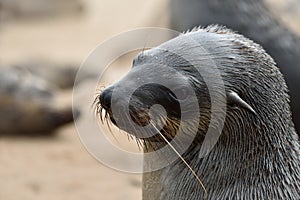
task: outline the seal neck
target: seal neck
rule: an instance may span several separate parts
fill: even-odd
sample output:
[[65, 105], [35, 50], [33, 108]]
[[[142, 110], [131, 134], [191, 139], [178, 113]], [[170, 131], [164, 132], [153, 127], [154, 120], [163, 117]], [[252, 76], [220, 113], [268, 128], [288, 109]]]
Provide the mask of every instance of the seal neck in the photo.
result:
[[[184, 158], [196, 172], [205, 186], [208, 193], [208, 199], [215, 199], [234, 198], [241, 199], [246, 196], [255, 199], [264, 199], [268, 196], [271, 199], [287, 199], [291, 197], [300, 196], [297, 192], [299, 187], [299, 174], [300, 160], [296, 153], [300, 146], [293, 138], [295, 134], [294, 130], [288, 131], [284, 134], [279, 129], [275, 133], [266, 132], [266, 130], [272, 130], [277, 128], [277, 126], [270, 129], [267, 124], [260, 124], [259, 128], [247, 131], [246, 126], [240, 133], [233, 133], [241, 135], [235, 140], [229, 140], [228, 127], [224, 127], [223, 135], [209, 154], [203, 158], [198, 157], [201, 145], [191, 147], [183, 156]], [[167, 167], [156, 171], [143, 174], [143, 200], [158, 199], [189, 199], [193, 200], [200, 199], [205, 195], [203, 190], [189, 169], [179, 159]], [[150, 164], [157, 161], [146, 160], [145, 164]], [[284, 190], [288, 183], [289, 191]], [[276, 189], [269, 189], [270, 186], [276, 186]]]

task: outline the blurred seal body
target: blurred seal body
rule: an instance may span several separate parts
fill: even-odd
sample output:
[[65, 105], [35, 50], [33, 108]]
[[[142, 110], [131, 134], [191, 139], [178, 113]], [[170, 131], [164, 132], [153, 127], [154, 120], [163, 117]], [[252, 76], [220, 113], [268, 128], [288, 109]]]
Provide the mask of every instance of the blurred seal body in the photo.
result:
[[60, 105], [60, 103], [56, 97], [56, 90], [46, 81], [33, 75], [24, 69], [11, 67], [1, 67], [0, 76], [0, 93], [1, 97], [0, 102], [0, 135], [25, 134], [31, 134], [50, 133], [59, 127], [73, 121], [72, 105]]
[[[189, 125], [181, 128], [187, 136], [192, 135], [189, 131], [191, 127], [197, 127], [197, 132], [193, 142], [182, 156], [197, 173], [207, 190], [207, 199], [300, 199], [300, 174], [299, 141], [292, 122], [286, 85], [282, 76], [271, 57], [257, 44], [223, 27], [210, 26], [204, 29], [196, 28], [189, 32], [181, 35], [157, 47], [141, 53], [135, 58], [132, 69], [123, 79], [104, 90], [99, 97], [99, 112], [105, 110], [105, 116], [120, 128], [136, 136], [135, 130], [119, 122], [120, 116], [112, 111], [114, 106], [111, 100], [114, 95], [124, 94], [116, 97], [116, 105], [121, 105], [126, 103], [123, 98], [134, 82], [141, 80], [154, 80], [161, 72], [167, 81], [175, 81], [174, 88], [167, 88], [157, 84], [148, 84], [136, 89], [130, 99], [129, 104], [123, 107], [129, 107], [130, 117], [135, 123], [145, 127], [149, 122], [149, 116], [156, 117], [146, 112], [148, 108], [157, 104], [163, 106], [167, 114], [167, 124], [160, 131], [170, 142], [181, 124], [180, 120], [185, 111], [180, 110], [180, 106], [189, 104], [190, 97], [183, 92], [187, 86], [185, 80], [192, 86], [197, 97], [200, 112], [199, 123], [194, 124], [195, 119], [188, 120]], [[172, 200], [177, 199], [189, 200], [204, 199], [205, 192], [191, 172], [179, 158], [168, 166], [153, 172], [148, 172], [143, 175], [143, 200]], [[218, 121], [213, 122], [212, 127], [221, 132], [219, 139], [207, 156], [200, 158], [199, 153], [212, 118], [212, 100], [222, 101], [226, 99], [226, 118], [222, 130], [218, 130]], [[143, 141], [146, 152], [155, 151], [167, 143], [159, 136], [148, 137], [145, 131]], [[163, 74], [169, 71], [156, 70], [158, 65], [164, 65], [182, 74], [179, 78], [173, 73]], [[208, 63], [214, 63], [223, 80], [222, 84], [215, 82], [216, 74]], [[213, 91], [218, 93], [213, 97], [208, 90], [208, 84], [205, 79], [214, 84]], [[145, 165], [155, 165], [159, 160], [145, 160]], [[223, 115], [224, 110], [214, 110], [217, 117]], [[225, 96], [218, 92], [223, 86], [225, 90]], [[180, 96], [174, 94], [176, 90], [183, 91]], [[168, 159], [168, 155], [164, 156], [160, 159]], [[191, 56], [192, 61], [184, 58]], [[151, 70], [146, 66], [153, 66]]]
[[300, 79], [300, 38], [272, 15], [264, 0], [213, 0], [209, 1], [205, 0], [173, 0], [170, 2], [171, 22], [171, 28], [179, 31], [183, 31], [200, 25], [202, 26], [206, 26], [210, 24], [221, 24], [233, 29], [262, 45], [265, 50], [273, 57], [284, 76], [290, 92], [291, 100], [291, 106], [293, 121], [299, 134], [300, 131], [300, 86], [298, 83]]

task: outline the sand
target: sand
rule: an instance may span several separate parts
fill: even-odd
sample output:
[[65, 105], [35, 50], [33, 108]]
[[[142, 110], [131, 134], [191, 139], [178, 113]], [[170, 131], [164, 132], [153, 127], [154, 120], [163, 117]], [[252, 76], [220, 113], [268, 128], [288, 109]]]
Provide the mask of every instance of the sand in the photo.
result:
[[[0, 200], [45, 200], [49, 199], [66, 200], [94, 200], [107, 199], [112, 200], [135, 199], [141, 199], [141, 175], [134, 175], [120, 172], [105, 166], [91, 156], [82, 144], [74, 125], [70, 124], [60, 129], [51, 137], [0, 137]], [[2, 22], [0, 32], [0, 64], [10, 64], [26, 62], [33, 60], [45, 60], [60, 63], [77, 63], [77, 68], [97, 45], [114, 35], [137, 27], [158, 25], [165, 22], [160, 19], [158, 24], [156, 19], [152, 19], [151, 15], [159, 10], [156, 5], [165, 6], [161, 1], [142, 2], [137, 0], [123, 1], [115, 0], [109, 1], [99, 0], [101, 1], [90, 0], [86, 2], [86, 13], [71, 17], [65, 16], [57, 18], [30, 20], [12, 20], [6, 23]], [[119, 70], [115, 71], [114, 76], [124, 73], [124, 69], [131, 67], [129, 62], [125, 64], [129, 66], [122, 65]], [[82, 111], [83, 116], [92, 112], [86, 107]], [[90, 131], [88, 121], [81, 120], [86, 124], [86, 132]], [[82, 87], [83, 92], [85, 87], [90, 87], [89, 83]], [[136, 144], [125, 144], [131, 146]]]
[[[46, 200], [50, 199], [63, 200], [98, 200], [105, 199], [110, 200], [141, 199], [141, 175], [128, 174], [117, 171], [105, 166], [92, 157], [83, 146], [73, 123], [60, 129], [51, 137], [0, 137], [0, 200]], [[154, 0], [150, 1], [130, 0], [123, 1], [115, 0], [106, 1], [102, 0], [90, 0], [85, 1], [87, 13], [78, 16], [44, 19], [31, 21], [25, 20], [11, 21], [0, 25], [0, 64], [10, 64], [40, 59], [45, 59], [57, 62], [66, 63], [70, 62], [80, 64], [98, 44], [118, 33], [139, 27], [150, 26], [158, 26], [167, 27], [166, 1]], [[112, 77], [114, 81], [130, 68], [130, 61], [126, 60], [117, 63]], [[91, 115], [88, 105], [82, 109], [83, 116], [78, 123], [84, 123], [87, 132], [92, 131], [88, 121], [84, 120], [84, 115]], [[86, 88], [96, 86], [87, 83], [82, 86], [83, 95]], [[132, 142], [124, 143], [126, 148], [136, 148]], [[65, 97], [71, 99], [71, 94]], [[83, 101], [88, 99], [83, 96]], [[106, 152], [109, 156], [111, 152]]]

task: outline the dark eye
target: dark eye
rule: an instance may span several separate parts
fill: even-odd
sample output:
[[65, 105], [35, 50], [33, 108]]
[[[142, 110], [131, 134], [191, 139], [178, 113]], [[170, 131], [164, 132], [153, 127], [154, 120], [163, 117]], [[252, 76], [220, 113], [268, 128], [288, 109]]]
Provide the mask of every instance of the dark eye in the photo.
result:
[[178, 100], [183, 100], [187, 99], [190, 95], [189, 89], [185, 87], [179, 87], [181, 88], [177, 88], [173, 90], [173, 91], [175, 95]]

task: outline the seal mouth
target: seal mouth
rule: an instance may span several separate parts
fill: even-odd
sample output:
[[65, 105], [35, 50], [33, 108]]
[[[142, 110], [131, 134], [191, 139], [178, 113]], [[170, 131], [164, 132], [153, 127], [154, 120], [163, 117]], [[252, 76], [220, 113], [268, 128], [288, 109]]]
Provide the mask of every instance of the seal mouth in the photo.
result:
[[149, 111], [144, 110], [141, 110], [137, 111], [130, 111], [130, 116], [134, 123], [135, 123], [140, 126], [146, 126], [150, 124], [151, 118], [150, 119]]
[[[103, 94], [103, 92], [101, 92], [97, 94], [95, 99], [93, 103], [93, 108], [94, 106], [95, 113], [99, 118], [102, 123], [103, 123], [107, 120], [109, 120], [115, 125], [118, 127], [119, 127], [117, 123], [118, 119], [114, 119], [118, 116], [114, 116], [112, 111], [111, 106], [110, 100], [106, 100]], [[149, 114], [147, 110], [142, 110], [142, 109], [138, 111], [131, 108], [129, 113], [130, 115], [131, 120], [135, 123], [140, 126], [145, 126], [149, 124], [150, 122], [150, 118]]]
[[[160, 112], [150, 112], [150, 106], [141, 105], [135, 98], [129, 106], [129, 112], [127, 115], [122, 108], [114, 109], [114, 112], [112, 112], [111, 104], [105, 96], [109, 96], [109, 92], [105, 92], [106, 88], [104, 91], [100, 91], [96, 96], [93, 105], [95, 113], [98, 118], [103, 125], [105, 122], [110, 126], [110, 122], [120, 129], [134, 136], [136, 140], [148, 141], [153, 142], [161, 142], [165, 140], [160, 136], [159, 131], [166, 138], [170, 141], [175, 137], [177, 132], [180, 125], [180, 121], [177, 116], [174, 116], [174, 113], [163, 116], [162, 117]], [[129, 123], [130, 121], [142, 128], [146, 126], [152, 127], [157, 130], [155, 134], [150, 135], [147, 131], [137, 134], [139, 135], [132, 134], [138, 132]], [[111, 133], [113, 134], [112, 130], [109, 128]]]
[[[118, 127], [119, 127], [117, 122], [121, 115], [118, 117], [113, 115], [112, 109], [101, 104], [101, 99], [100, 95], [102, 94], [98, 94], [93, 104], [94, 109], [96, 114], [99, 118], [101, 122], [102, 123], [103, 123], [107, 120], [109, 120], [115, 125]], [[151, 119], [149, 114], [149, 110], [147, 110], [141, 109], [137, 111], [137, 110], [130, 109], [129, 114], [132, 121], [139, 126], [146, 126], [150, 124]], [[122, 117], [125, 117], [123, 114]]]
[[109, 119], [110, 119], [110, 121], [114, 124], [116, 124], [116, 121], [113, 116], [111, 109], [107, 109], [103, 107], [99, 107], [101, 108], [97, 111], [96, 111], [99, 116], [102, 123], [106, 120]]

